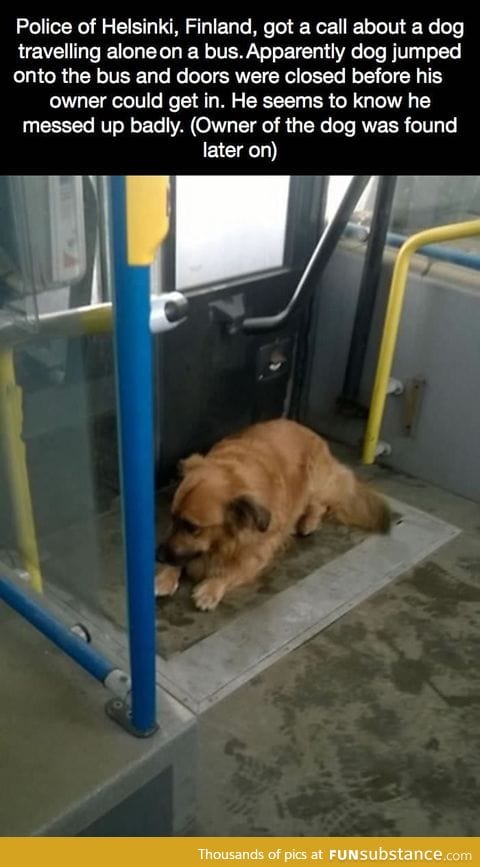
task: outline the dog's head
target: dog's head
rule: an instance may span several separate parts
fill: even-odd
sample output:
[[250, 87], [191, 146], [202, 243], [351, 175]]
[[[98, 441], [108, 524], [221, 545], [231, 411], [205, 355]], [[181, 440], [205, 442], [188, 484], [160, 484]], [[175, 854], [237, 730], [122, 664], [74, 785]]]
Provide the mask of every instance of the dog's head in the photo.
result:
[[245, 489], [239, 476], [232, 474], [231, 469], [211, 461], [199, 455], [194, 455], [181, 463], [182, 480], [175, 494], [171, 510], [172, 524], [161, 553], [166, 562], [177, 565], [185, 564], [197, 557], [213, 551], [233, 547], [240, 538], [245, 539], [249, 533], [265, 533], [270, 525], [271, 516], [258, 491]]

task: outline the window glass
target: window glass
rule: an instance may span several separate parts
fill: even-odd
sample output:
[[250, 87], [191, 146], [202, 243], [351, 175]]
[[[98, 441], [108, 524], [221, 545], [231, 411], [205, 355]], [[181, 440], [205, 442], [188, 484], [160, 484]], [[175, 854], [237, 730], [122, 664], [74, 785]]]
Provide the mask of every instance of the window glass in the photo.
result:
[[88, 611], [115, 621], [120, 627], [125, 625], [121, 499], [118, 465], [116, 426], [117, 411], [112, 330], [104, 316], [97, 320], [94, 336], [86, 334], [83, 315], [73, 315], [73, 308], [90, 304], [93, 297], [103, 298], [100, 271], [93, 277], [93, 265], [99, 224], [108, 225], [108, 208], [99, 208], [91, 179], [66, 176], [1, 176], [0, 187], [0, 573], [38, 589], [41, 582], [48, 601], [79, 611], [79, 598], [88, 623]]
[[[423, 229], [446, 224], [476, 219], [480, 216], [480, 176], [402, 176], [398, 178], [391, 223], [391, 231], [407, 236]], [[478, 236], [449, 242], [449, 246], [480, 252], [480, 240]]]
[[[371, 221], [375, 198], [377, 177], [372, 177], [366, 188], [359, 199], [352, 215], [351, 222], [360, 225], [368, 227]], [[329, 176], [326, 206], [326, 219], [329, 223], [334, 216], [351, 181], [353, 176], [342, 175], [340, 176]]]
[[[397, 180], [387, 242], [391, 247], [398, 248], [408, 236], [427, 228], [480, 218], [480, 176], [399, 176]], [[471, 268], [480, 269], [480, 235], [434, 245], [436, 249], [428, 251], [432, 258]], [[377, 178], [372, 178], [356, 207], [346, 230], [346, 235], [366, 242], [374, 210]], [[326, 211], [327, 221], [332, 219], [350, 181], [352, 176], [330, 176], [329, 181]]]
[[289, 176], [179, 176], [177, 180], [176, 268], [178, 289], [187, 289], [197, 285], [222, 281], [243, 275], [283, 266], [289, 187]]

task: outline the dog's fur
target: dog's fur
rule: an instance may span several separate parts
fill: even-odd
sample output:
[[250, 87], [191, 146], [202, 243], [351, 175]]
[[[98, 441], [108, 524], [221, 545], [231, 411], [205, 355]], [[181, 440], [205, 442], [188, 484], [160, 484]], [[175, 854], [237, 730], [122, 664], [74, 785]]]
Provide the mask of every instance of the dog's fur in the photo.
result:
[[324, 517], [328, 516], [340, 523], [386, 534], [390, 526], [390, 512], [384, 499], [333, 457], [325, 441], [312, 431], [292, 421], [281, 419], [255, 425], [216, 444], [205, 457], [195, 454], [181, 462], [182, 480], [175, 494], [172, 506], [172, 525], [164, 547], [165, 563], [156, 575], [156, 595], [173, 595], [177, 588], [182, 569], [197, 582], [193, 595], [196, 606], [204, 611], [215, 608], [226, 592], [235, 587], [254, 582], [293, 533], [308, 535], [316, 530]]

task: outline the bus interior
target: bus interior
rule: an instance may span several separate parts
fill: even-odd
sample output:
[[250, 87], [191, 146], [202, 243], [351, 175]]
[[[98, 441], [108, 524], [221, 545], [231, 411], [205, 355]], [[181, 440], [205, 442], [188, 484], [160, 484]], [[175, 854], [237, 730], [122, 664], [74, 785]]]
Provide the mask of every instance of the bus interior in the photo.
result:
[[[176, 326], [152, 338], [157, 544], [164, 538], [180, 460], [256, 422], [285, 417], [299, 421], [327, 439], [334, 454], [388, 498], [394, 518], [390, 534], [383, 537], [326, 522], [314, 535], [296, 540], [260, 583], [231, 593], [211, 613], [195, 609], [188, 580], [174, 597], [156, 600], [156, 675], [158, 731], [149, 738], [133, 738], [103, 712], [105, 690], [10, 607], [0, 602], [2, 786], [0, 833], [7, 836], [308, 835], [476, 836], [480, 790], [480, 514], [479, 405], [480, 347], [480, 177], [468, 176], [180, 176], [170, 178], [170, 229], [149, 270], [151, 299], [174, 292], [187, 302]], [[0, 571], [1, 575], [36, 599], [34, 569], [46, 609], [89, 643], [129, 670], [116, 369], [111, 310], [115, 297], [109, 176], [1, 177], [0, 183]], [[377, 436], [367, 445], [380, 352], [390, 335], [393, 357]], [[398, 311], [398, 333], [390, 333], [387, 312], [395, 263], [410, 242], [404, 292]], [[30, 571], [19, 538], [26, 504], [30, 522]], [[419, 233], [447, 227], [439, 241], [425, 242]]]

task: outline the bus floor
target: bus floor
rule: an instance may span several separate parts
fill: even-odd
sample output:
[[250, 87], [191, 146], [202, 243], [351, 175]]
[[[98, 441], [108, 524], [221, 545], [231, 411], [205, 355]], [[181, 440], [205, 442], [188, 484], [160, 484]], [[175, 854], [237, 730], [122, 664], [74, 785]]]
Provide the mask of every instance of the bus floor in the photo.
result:
[[371, 473], [378, 487], [387, 494], [455, 524], [463, 532], [420, 563], [204, 713], [200, 719], [198, 816], [195, 833], [203, 835], [401, 835], [478, 835], [480, 831], [480, 563], [480, 513], [478, 505], [417, 480], [375, 467]]
[[[70, 801], [91, 811], [90, 793], [126, 777], [125, 762], [133, 779], [139, 766], [151, 768], [150, 750], [159, 768], [180, 767], [173, 777], [186, 780], [174, 829], [185, 829], [193, 813], [194, 752], [197, 756], [197, 811], [192, 833], [200, 835], [401, 835], [479, 835], [480, 783], [480, 512], [477, 504], [402, 474], [376, 467], [368, 472], [385, 495], [460, 529], [460, 533], [348, 611], [325, 628], [320, 626], [288, 652], [270, 661], [211, 701], [208, 693], [197, 706], [167, 685], [161, 704], [161, 731], [153, 741], [138, 744], [102, 715], [102, 690], [19, 619], [2, 612], [1, 676], [3, 701], [0, 722], [3, 743], [8, 743], [2, 775], [10, 795], [0, 806], [0, 829], [7, 834], [41, 833], [46, 824], [58, 834], [77, 832], [70, 818], [61, 816]], [[179, 672], [184, 655], [195, 661], [215, 635], [203, 635], [210, 615], [194, 614], [186, 599], [183, 624], [170, 615], [172, 656], [161, 660], [159, 670]], [[120, 600], [121, 525], [118, 511], [98, 528], [98, 537], [106, 540], [104, 571], [113, 577], [103, 601], [117, 606], [111, 619], [112, 637], [121, 633]], [[49, 568], [69, 572], [79, 568], [82, 552], [87, 550], [82, 526], [55, 547], [51, 538]], [[263, 623], [258, 638], [261, 645], [267, 631], [262, 607], [278, 605], [268, 592], [261, 606], [247, 608], [246, 618]], [[331, 556], [338, 554], [337, 544], [354, 546], [342, 556], [355, 556], [356, 537], [331, 537]], [[243, 601], [229, 611], [230, 623], [218, 622], [218, 637], [242, 618]], [[195, 633], [196, 643], [182, 652], [183, 634]], [[235, 652], [245, 660], [249, 656], [244, 642]], [[273, 624], [277, 630], [286, 630], [287, 620]], [[302, 548], [306, 566], [312, 551]], [[83, 812], [77, 827], [89, 824]], [[197, 687], [192, 666], [186, 673]], [[88, 578], [86, 555], [83, 571]]]

